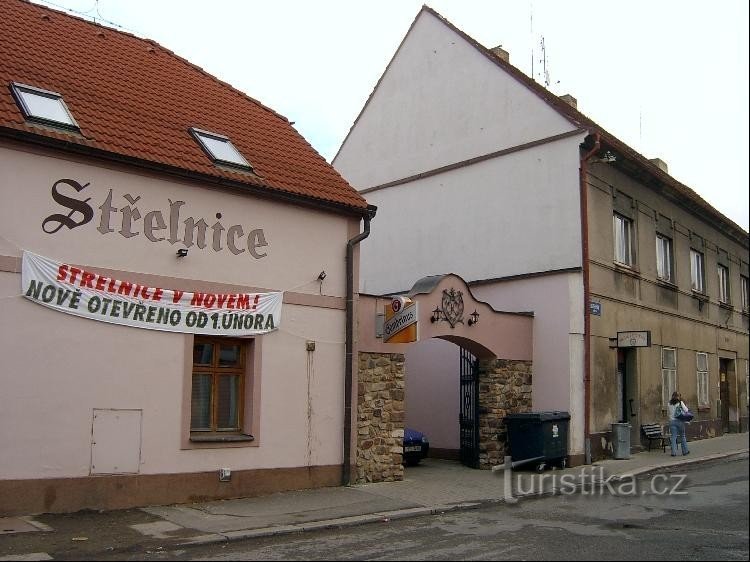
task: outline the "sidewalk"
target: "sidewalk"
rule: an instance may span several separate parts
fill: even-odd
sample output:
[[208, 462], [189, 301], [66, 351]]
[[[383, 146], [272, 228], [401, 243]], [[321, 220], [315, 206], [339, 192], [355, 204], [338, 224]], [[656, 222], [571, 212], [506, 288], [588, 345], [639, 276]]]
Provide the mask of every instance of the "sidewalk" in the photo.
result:
[[[17, 518], [0, 519], [0, 560], [45, 560], [53, 557], [114, 558], [123, 553], [136, 554], [190, 546], [318, 529], [362, 524], [471, 508], [505, 501], [504, 471], [483, 471], [468, 469], [453, 461], [426, 459], [419, 466], [407, 468], [404, 481], [400, 481], [279, 493], [261, 497], [107, 512], [84, 512], [58, 515], [50, 514]], [[631, 455], [631, 459], [599, 461], [593, 465], [553, 471], [557, 475], [579, 475], [583, 472], [628, 477], [687, 463], [702, 462], [748, 453], [748, 432], [690, 442], [690, 455], [674, 457], [658, 448]], [[531, 478], [534, 473], [525, 473], [524, 478]]]

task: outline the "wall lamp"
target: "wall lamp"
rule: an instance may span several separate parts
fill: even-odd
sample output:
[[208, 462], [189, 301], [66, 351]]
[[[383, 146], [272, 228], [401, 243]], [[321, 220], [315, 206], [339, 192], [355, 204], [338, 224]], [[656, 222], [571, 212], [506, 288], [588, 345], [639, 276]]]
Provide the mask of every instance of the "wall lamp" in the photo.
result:
[[177, 250], [176, 254], [178, 258], [186, 257], [188, 254], [188, 249], [183, 248]]
[[471, 326], [477, 324], [479, 320], [479, 313], [475, 310], [473, 313], [469, 315], [470, 317], [468, 321], [468, 325]]

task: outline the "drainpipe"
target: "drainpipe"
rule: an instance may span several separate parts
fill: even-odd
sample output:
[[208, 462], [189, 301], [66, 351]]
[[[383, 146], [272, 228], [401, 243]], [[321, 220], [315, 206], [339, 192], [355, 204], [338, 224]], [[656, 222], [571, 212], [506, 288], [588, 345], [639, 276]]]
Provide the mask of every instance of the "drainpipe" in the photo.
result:
[[585, 464], [591, 464], [590, 421], [590, 389], [591, 383], [590, 346], [590, 302], [588, 217], [588, 201], [586, 180], [588, 159], [600, 150], [600, 133], [594, 133], [594, 147], [580, 158], [580, 199], [582, 250], [583, 290], [584, 296], [584, 401], [584, 430]]
[[364, 217], [364, 231], [347, 241], [346, 256], [346, 321], [345, 366], [345, 390], [343, 450], [343, 462], [342, 485], [349, 485], [351, 478], [351, 451], [352, 429], [352, 399], [354, 320], [354, 247], [370, 235], [370, 221], [375, 215], [378, 207], [368, 204], [367, 213]]

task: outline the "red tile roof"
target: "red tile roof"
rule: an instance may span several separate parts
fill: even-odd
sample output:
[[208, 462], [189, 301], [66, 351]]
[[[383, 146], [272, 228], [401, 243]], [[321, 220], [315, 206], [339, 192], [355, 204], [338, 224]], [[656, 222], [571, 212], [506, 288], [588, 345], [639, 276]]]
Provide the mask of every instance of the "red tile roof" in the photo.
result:
[[[309, 144], [284, 117], [156, 43], [21, 0], [1, 0], [0, 5], [0, 135], [57, 145], [74, 150], [248, 189], [261, 195], [280, 196], [302, 203], [321, 204], [334, 210], [363, 215], [368, 203]], [[13, 97], [9, 85], [13, 81], [60, 93], [80, 127], [80, 135], [61, 132], [27, 123]], [[188, 131], [191, 126], [226, 135], [253, 166], [255, 175], [215, 166]]]

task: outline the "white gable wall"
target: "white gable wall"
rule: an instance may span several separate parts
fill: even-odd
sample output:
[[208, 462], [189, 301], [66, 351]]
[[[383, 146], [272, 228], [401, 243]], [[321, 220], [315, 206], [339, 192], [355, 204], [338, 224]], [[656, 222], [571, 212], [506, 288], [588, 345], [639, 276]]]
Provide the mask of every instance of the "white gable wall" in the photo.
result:
[[409, 289], [416, 280], [427, 275], [454, 273], [469, 281], [581, 267], [579, 186], [577, 168], [579, 137], [570, 137], [401, 185], [373, 191], [366, 194], [368, 201], [378, 207], [370, 237], [361, 244], [361, 288], [364, 293], [381, 294]]
[[[361, 244], [361, 289], [363, 293], [386, 294], [410, 289], [416, 280], [429, 275], [456, 273], [468, 282], [520, 276], [513, 281], [477, 285], [477, 294], [497, 310], [534, 311], [533, 398], [534, 410], [566, 410], [571, 413], [569, 453], [583, 453], [583, 305], [579, 168], [580, 146], [586, 136], [537, 95], [429, 11], [422, 10], [333, 162], [340, 173], [378, 208], [370, 237]], [[409, 357], [408, 386], [421, 385], [420, 376], [440, 368], [439, 360]], [[422, 420], [441, 447], [451, 448], [456, 427], [431, 425]], [[407, 421], [419, 424], [419, 407], [412, 409], [413, 393], [409, 391]], [[440, 387], [449, 402], [456, 385], [448, 382]], [[486, 155], [495, 155], [472, 163], [466, 162]], [[423, 384], [435, 383], [429, 376]], [[530, 277], [526, 274], [553, 274]]]
[[431, 13], [423, 11], [415, 22], [333, 162], [338, 171], [357, 189], [364, 189], [472, 158], [574, 130], [573, 125]]

